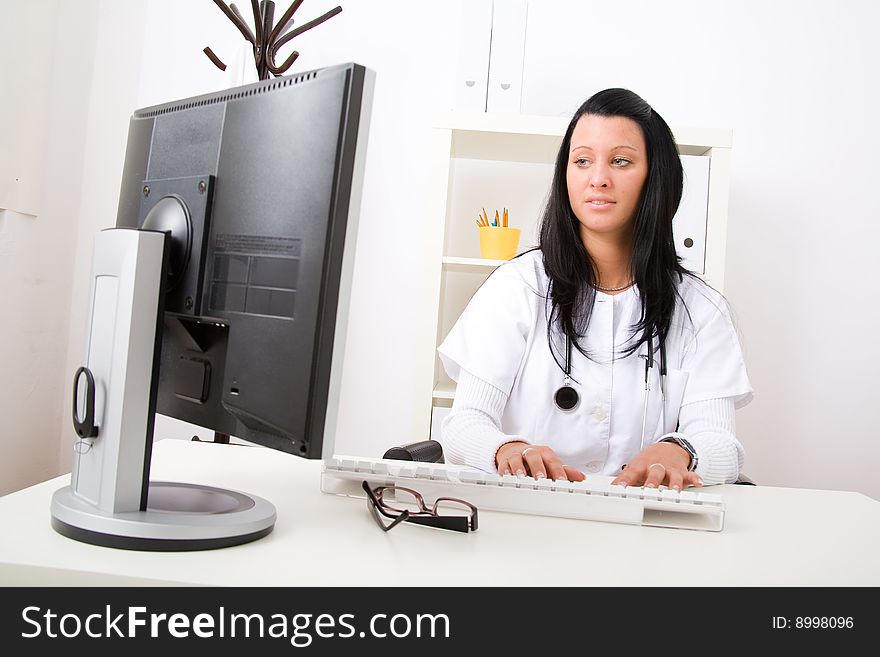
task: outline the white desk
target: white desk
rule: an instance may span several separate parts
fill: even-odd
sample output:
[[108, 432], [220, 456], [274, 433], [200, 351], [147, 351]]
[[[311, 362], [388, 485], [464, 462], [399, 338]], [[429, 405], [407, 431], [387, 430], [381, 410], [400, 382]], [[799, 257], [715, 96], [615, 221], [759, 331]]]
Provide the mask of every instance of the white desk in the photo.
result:
[[0, 498], [0, 585], [118, 585], [163, 584], [321, 586], [533, 585], [552, 586], [880, 586], [880, 503], [859, 493], [726, 485], [717, 489], [728, 505], [723, 532], [686, 531], [480, 511], [480, 530], [466, 535], [404, 524], [385, 534], [376, 527], [363, 501], [324, 494], [319, 490], [320, 464], [268, 449], [165, 440], [154, 445], [152, 478], [200, 483], [251, 492], [273, 501], [279, 514], [271, 535], [247, 545], [209, 551], [176, 553], [138, 552], [97, 547], [65, 538], [50, 528], [49, 501], [55, 490], [68, 483], [67, 475]]

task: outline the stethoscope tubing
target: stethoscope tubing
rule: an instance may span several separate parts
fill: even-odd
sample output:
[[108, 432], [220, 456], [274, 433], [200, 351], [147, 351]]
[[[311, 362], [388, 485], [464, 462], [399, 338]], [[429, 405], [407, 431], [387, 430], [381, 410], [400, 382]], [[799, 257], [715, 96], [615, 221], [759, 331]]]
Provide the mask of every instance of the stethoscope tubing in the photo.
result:
[[[563, 385], [554, 392], [554, 405], [563, 412], [571, 412], [579, 405], [579, 395], [577, 391], [571, 384], [571, 364], [572, 346], [570, 337], [566, 333], [566, 352]], [[644, 449], [647, 432], [647, 416], [651, 387], [652, 374], [655, 362], [654, 357], [654, 341], [653, 336], [647, 341], [646, 354], [639, 356], [645, 358], [644, 393], [644, 402], [641, 437], [641, 449]], [[661, 426], [665, 428], [666, 424], [666, 388], [667, 366], [665, 340], [659, 339], [659, 383], [661, 399]]]

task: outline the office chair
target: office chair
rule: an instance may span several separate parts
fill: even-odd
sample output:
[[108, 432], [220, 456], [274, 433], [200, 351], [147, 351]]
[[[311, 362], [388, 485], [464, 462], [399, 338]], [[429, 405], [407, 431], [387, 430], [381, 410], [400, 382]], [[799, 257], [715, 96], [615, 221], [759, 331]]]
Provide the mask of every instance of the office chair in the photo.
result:
[[[425, 440], [393, 447], [387, 450], [382, 458], [407, 461], [440, 463], [444, 461], [442, 446], [438, 441], [432, 440]], [[756, 485], [750, 478], [741, 473], [738, 480], [733, 483], [740, 485]]]

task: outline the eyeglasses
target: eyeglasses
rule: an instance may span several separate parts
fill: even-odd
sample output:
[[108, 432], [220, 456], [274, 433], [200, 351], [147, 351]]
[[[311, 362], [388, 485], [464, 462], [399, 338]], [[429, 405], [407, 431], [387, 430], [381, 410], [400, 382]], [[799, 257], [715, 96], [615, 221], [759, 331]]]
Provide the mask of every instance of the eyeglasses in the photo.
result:
[[362, 486], [367, 495], [368, 508], [379, 526], [386, 532], [401, 522], [405, 522], [461, 532], [476, 531], [478, 527], [477, 507], [463, 500], [445, 497], [437, 498], [431, 508], [428, 508], [421, 494], [412, 489], [396, 486], [380, 486], [372, 489], [367, 481], [363, 481]]

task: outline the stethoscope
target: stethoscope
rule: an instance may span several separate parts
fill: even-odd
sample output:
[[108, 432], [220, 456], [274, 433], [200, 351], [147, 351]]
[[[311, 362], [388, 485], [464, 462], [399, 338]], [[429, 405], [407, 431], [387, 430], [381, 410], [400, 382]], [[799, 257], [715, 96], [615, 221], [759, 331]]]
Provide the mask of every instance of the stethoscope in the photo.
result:
[[[557, 408], [565, 412], [569, 412], [575, 409], [579, 403], [579, 395], [577, 391], [571, 384], [571, 362], [572, 346], [570, 337], [566, 333], [566, 352], [563, 385], [557, 389], [554, 395], [554, 402]], [[654, 364], [654, 341], [652, 337], [647, 343], [647, 353], [638, 357], [645, 358], [644, 391], [644, 404], [642, 426], [642, 446], [643, 448], [647, 426], [647, 415]], [[661, 339], [659, 343], [659, 376], [661, 399], [661, 426], [666, 427], [666, 382], [667, 372], [665, 342]]]

